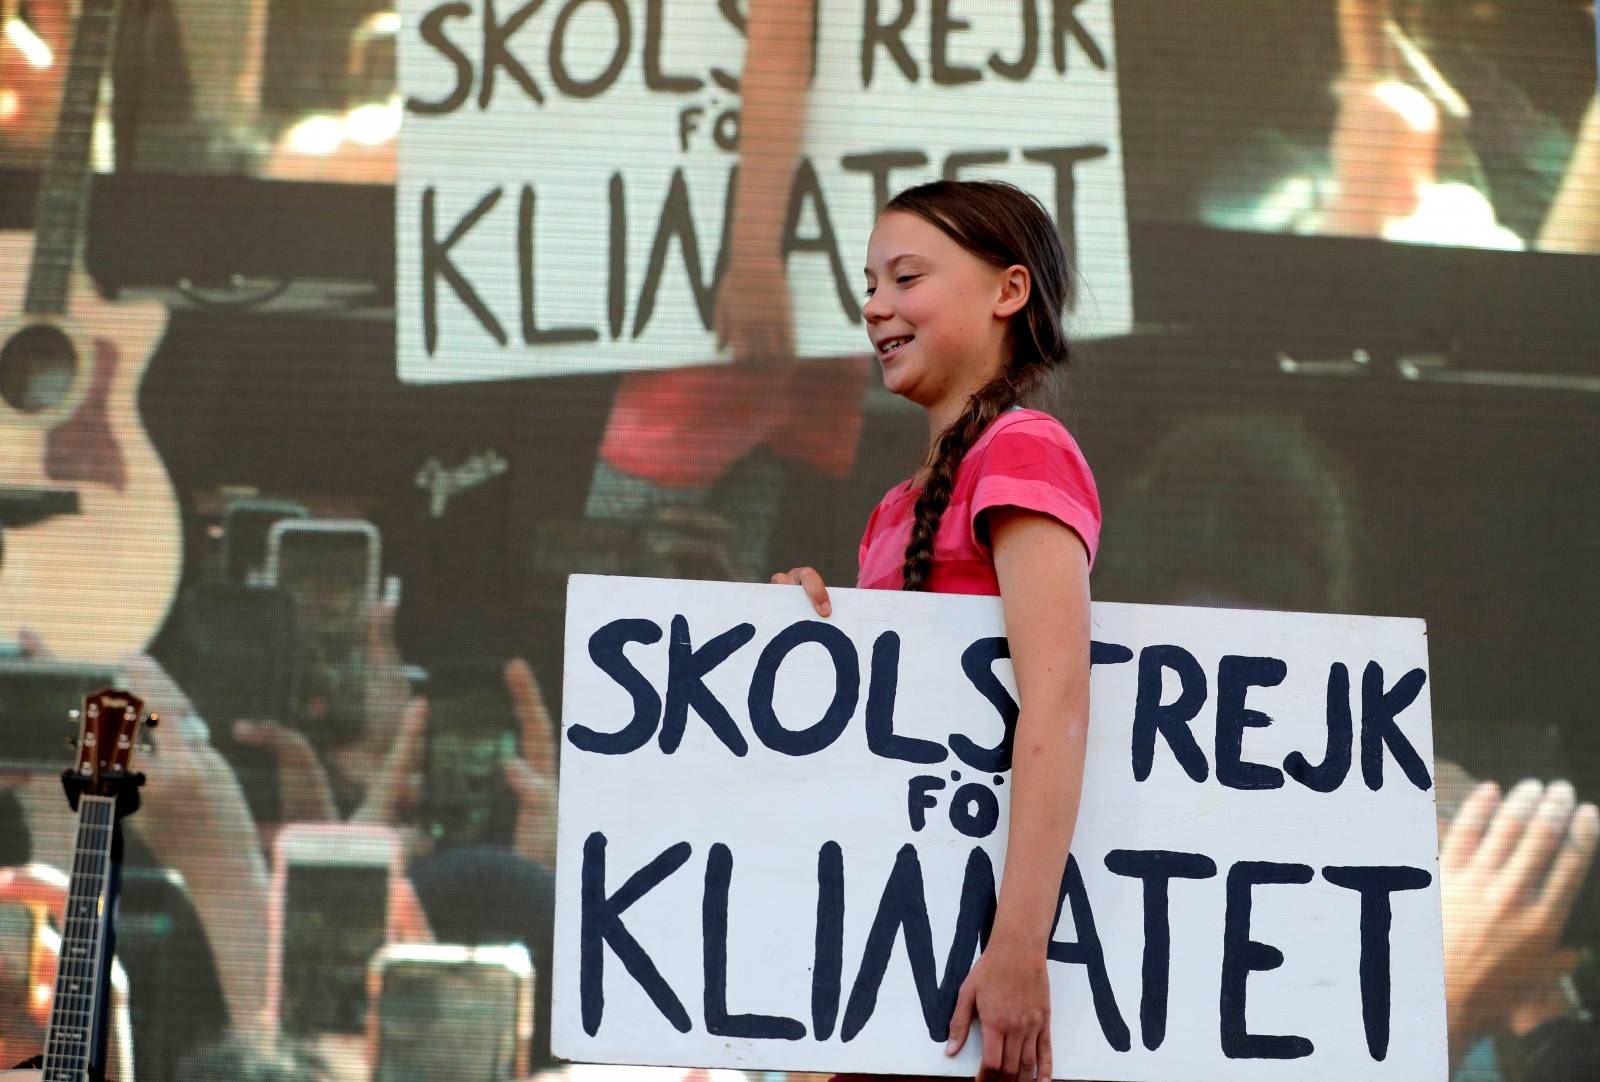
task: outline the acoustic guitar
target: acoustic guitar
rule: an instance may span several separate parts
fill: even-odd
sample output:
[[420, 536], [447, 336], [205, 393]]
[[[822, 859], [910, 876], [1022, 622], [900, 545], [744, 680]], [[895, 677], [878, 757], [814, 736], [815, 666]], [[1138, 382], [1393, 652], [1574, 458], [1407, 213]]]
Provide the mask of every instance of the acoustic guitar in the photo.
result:
[[28, 1069], [0, 1072], [0, 1082], [96, 1082], [109, 1076], [131, 1077], [128, 1039], [120, 1040], [119, 1070], [107, 1071], [108, 1034], [111, 1027], [116, 912], [122, 845], [120, 820], [137, 809], [142, 775], [131, 772], [132, 753], [144, 719], [143, 701], [127, 692], [104, 689], [85, 699], [75, 765], [63, 774], [63, 783], [78, 818], [66, 899], [59, 916], [60, 932], [55, 981], [45, 1028], [44, 1049]]
[[[82, 0], [52, 145], [42, 170], [33, 234], [0, 233], [0, 314], [0, 366], [0, 643], [17, 641], [24, 627], [39, 636], [48, 650], [63, 659], [106, 663], [149, 644], [171, 608], [181, 571], [182, 547], [179, 508], [168, 474], [142, 426], [136, 397], [151, 355], [166, 326], [166, 311], [157, 304], [108, 304], [94, 295], [79, 267], [87, 213], [92, 141], [101, 83], [113, 51], [119, 0]], [[103, 601], [109, 596], [119, 600], [109, 613]]]

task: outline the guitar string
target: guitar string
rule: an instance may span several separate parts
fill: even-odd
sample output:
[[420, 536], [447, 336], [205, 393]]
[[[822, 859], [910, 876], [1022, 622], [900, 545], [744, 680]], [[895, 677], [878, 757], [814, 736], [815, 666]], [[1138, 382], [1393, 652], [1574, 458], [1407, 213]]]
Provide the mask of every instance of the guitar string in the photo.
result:
[[[44, 1078], [49, 1082], [67, 1082], [87, 1070], [88, 1034], [98, 982], [95, 972], [99, 946], [103, 944], [103, 925], [99, 919], [98, 901], [102, 897], [110, 859], [110, 828], [114, 820], [115, 802], [113, 798], [84, 796], [79, 799], [89, 803], [82, 807], [63, 931], [62, 954], [58, 964], [57, 991], [47, 1032]], [[65, 1003], [62, 995], [88, 1000], [88, 1006], [74, 1008]], [[86, 988], [79, 992], [61, 992], [62, 982], [71, 980], [73, 988]], [[97, 948], [88, 958], [90, 944]]]

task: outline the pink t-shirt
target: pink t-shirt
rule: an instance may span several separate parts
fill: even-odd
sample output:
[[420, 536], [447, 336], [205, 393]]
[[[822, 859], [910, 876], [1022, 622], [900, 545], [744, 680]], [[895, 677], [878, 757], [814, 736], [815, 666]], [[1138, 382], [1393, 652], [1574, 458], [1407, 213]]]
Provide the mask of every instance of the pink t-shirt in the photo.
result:
[[[935, 534], [933, 561], [928, 584], [929, 592], [999, 595], [999, 589], [986, 529], [979, 520], [983, 510], [1007, 506], [1043, 512], [1057, 519], [1076, 532], [1086, 547], [1092, 569], [1101, 525], [1100, 503], [1093, 475], [1074, 438], [1053, 416], [1033, 409], [1011, 409], [996, 419], [967, 452], [957, 471], [952, 497]], [[860, 546], [858, 588], [899, 589], [918, 491], [909, 479], [889, 491], [870, 515]]]

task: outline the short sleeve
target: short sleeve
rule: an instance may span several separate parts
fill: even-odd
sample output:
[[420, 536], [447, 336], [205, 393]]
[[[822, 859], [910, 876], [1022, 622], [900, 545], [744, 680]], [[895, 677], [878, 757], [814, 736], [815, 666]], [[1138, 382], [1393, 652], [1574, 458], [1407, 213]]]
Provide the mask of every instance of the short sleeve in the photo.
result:
[[870, 514], [858, 547], [858, 578], [865, 568], [869, 546], [874, 535], [878, 518], [882, 509], [881, 501]]
[[992, 507], [1015, 507], [1047, 514], [1069, 527], [1083, 540], [1091, 569], [1096, 556], [1101, 523], [1101, 511], [1097, 488], [1090, 468], [1072, 436], [1053, 417], [1021, 417], [995, 434], [982, 450], [977, 466], [977, 477], [969, 507], [968, 526], [973, 544], [986, 553], [989, 548], [987, 534], [981, 524], [981, 514]]

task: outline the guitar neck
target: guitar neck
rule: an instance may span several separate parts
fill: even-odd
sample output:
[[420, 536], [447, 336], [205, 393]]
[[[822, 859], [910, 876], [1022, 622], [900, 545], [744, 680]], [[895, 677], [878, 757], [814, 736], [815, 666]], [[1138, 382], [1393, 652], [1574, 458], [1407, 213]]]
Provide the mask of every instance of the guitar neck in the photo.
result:
[[87, 1077], [100, 1077], [104, 1069], [106, 1002], [108, 996], [113, 914], [116, 898], [115, 834], [117, 829], [116, 798], [83, 794], [79, 799], [78, 825], [57, 974], [54, 999], [46, 1035], [42, 1082], [82, 1082]]
[[120, 0], [83, 0], [77, 20], [71, 57], [64, 83], [55, 136], [41, 176], [34, 222], [35, 240], [24, 305], [30, 315], [58, 315], [65, 312], [71, 273], [79, 253], [87, 212], [91, 159], [100, 88], [114, 50]]

